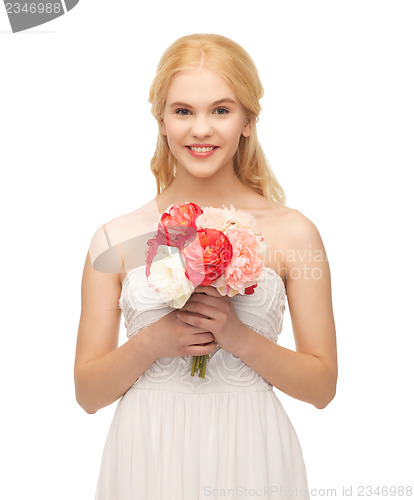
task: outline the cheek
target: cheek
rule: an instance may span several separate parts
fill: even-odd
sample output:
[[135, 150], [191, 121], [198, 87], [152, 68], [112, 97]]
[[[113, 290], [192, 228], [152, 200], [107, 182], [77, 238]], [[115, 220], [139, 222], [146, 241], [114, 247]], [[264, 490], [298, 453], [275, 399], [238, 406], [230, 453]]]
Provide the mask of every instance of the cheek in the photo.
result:
[[181, 129], [180, 124], [170, 123], [166, 125], [166, 132], [167, 132], [166, 136], [167, 142], [171, 151], [175, 154], [178, 154], [179, 151], [181, 151], [184, 140], [185, 133]]
[[180, 140], [185, 133], [186, 132], [185, 127], [183, 123], [171, 121], [167, 121], [165, 125], [167, 136], [171, 138], [171, 140]]
[[228, 120], [227, 123], [223, 123], [222, 131], [223, 133], [229, 141], [237, 141], [240, 137], [244, 127], [244, 122], [238, 117], [233, 117], [233, 120]]
[[238, 148], [242, 130], [237, 124], [235, 127], [230, 130], [227, 130], [227, 133], [222, 137], [225, 137], [227, 143], [236, 149]]

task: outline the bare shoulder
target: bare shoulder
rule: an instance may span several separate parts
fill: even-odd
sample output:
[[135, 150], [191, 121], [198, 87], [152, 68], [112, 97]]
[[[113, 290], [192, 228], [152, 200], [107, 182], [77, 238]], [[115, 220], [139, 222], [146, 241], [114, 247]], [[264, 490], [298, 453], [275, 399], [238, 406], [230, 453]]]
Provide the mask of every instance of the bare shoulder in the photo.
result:
[[298, 210], [284, 205], [269, 203], [268, 207], [262, 211], [261, 216], [257, 217], [259, 229], [268, 244], [268, 249], [266, 259], [266, 266], [270, 267], [280, 275], [285, 283], [290, 269], [298, 260], [310, 257], [312, 252], [320, 252], [324, 257], [324, 250], [322, 240], [316, 225], [311, 220]]
[[319, 232], [314, 222], [298, 210], [289, 208], [286, 212], [284, 217], [280, 217], [279, 222], [284, 235], [286, 239], [286, 243], [294, 247], [299, 247], [311, 244], [320, 238]]
[[295, 248], [310, 244], [320, 237], [319, 232], [315, 224], [299, 210], [282, 205], [274, 205], [268, 208], [269, 209], [263, 218], [261, 223], [263, 227], [263, 231], [267, 234], [270, 241], [274, 242], [278, 241], [279, 244], [285, 248]]

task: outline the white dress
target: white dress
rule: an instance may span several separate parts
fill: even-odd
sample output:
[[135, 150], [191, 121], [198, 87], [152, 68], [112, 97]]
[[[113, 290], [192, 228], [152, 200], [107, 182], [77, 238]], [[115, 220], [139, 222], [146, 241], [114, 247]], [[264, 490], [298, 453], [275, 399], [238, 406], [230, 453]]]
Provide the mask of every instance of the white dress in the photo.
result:
[[[220, 497], [269, 498], [309, 498], [307, 478], [301, 447], [296, 433], [288, 416], [270, 384], [236, 356], [218, 345], [207, 364], [205, 377], [191, 376], [192, 356], [157, 359], [140, 377], [122, 397], [118, 403], [104, 448], [95, 500], [195, 500]], [[264, 276], [252, 295], [236, 295], [232, 300], [241, 322], [275, 343], [282, 328], [286, 297], [284, 284], [280, 276], [270, 268], [265, 268]], [[123, 281], [119, 304], [124, 316], [128, 339], [172, 311], [156, 295], [156, 291], [147, 284], [144, 265], [129, 272]]]

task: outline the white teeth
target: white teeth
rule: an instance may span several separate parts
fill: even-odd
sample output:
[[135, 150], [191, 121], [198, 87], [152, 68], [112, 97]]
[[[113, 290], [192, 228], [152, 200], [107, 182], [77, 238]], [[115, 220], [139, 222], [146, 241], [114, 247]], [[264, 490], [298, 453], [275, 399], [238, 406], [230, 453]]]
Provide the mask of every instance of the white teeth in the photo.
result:
[[195, 152], [206, 152], [210, 151], [214, 149], [214, 147], [191, 147], [190, 145], [190, 149]]

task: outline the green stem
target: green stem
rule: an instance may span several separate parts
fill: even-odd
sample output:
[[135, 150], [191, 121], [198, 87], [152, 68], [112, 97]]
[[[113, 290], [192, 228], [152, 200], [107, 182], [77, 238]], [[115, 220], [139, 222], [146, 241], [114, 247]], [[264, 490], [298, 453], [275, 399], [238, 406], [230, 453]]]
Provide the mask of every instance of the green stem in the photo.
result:
[[208, 358], [209, 360], [209, 355], [205, 355], [204, 357], [203, 355], [204, 359], [203, 365], [200, 377], [205, 378], [205, 374], [207, 362]]
[[202, 356], [193, 356], [193, 361], [192, 365], [191, 376], [195, 376], [194, 375], [195, 372], [199, 372], [199, 377], [204, 378], [205, 378], [205, 376], [207, 361], [209, 359], [209, 355], [204, 355]]

